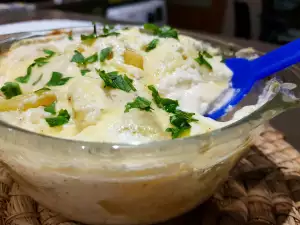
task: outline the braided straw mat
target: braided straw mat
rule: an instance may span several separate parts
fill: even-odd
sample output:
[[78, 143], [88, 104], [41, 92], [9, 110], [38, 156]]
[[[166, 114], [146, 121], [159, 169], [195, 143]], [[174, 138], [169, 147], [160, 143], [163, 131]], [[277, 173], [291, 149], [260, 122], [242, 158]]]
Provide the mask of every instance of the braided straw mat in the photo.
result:
[[[285, 142], [282, 134], [269, 126], [266, 126], [263, 132], [253, 145], [249, 154], [244, 158], [240, 162], [232, 172], [229, 179], [211, 199], [191, 212], [185, 215], [167, 222], [163, 225], [264, 225], [300, 225], [300, 155], [291, 145]], [[37, 204], [34, 200], [22, 192], [18, 184], [14, 182], [6, 170], [0, 166], [0, 225], [78, 225], [78, 224], [60, 216], [56, 213], [50, 211]]]

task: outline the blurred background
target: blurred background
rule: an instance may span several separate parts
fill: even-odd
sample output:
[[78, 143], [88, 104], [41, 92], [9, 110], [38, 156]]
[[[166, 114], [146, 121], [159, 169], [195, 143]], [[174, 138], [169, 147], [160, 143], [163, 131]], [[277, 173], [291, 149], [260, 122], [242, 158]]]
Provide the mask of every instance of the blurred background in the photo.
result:
[[0, 0], [0, 24], [33, 19], [47, 19], [58, 18], [85, 19], [120, 21], [130, 23], [143, 23], [148, 22], [162, 24], [167, 23], [176, 27], [198, 31], [206, 32], [247, 39], [257, 40], [277, 44], [283, 44], [295, 38], [300, 35], [300, 21], [298, 16], [300, 12], [300, 0], [147, 0], [40, 0], [12, 1], [4, 0]]

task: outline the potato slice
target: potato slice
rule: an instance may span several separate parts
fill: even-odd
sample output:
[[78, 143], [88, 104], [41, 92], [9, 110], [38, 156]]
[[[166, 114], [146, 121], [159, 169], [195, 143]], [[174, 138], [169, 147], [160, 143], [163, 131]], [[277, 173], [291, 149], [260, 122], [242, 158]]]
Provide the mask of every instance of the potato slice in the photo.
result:
[[44, 91], [46, 92], [38, 93], [31, 93], [23, 95], [20, 95], [13, 98], [7, 100], [5, 99], [0, 100], [0, 112], [21, 110], [25, 111], [31, 108], [36, 108], [40, 106], [45, 106], [49, 105], [55, 101], [56, 101], [56, 96], [53, 92], [49, 91]]
[[126, 49], [124, 53], [124, 60], [125, 64], [131, 65], [135, 67], [139, 68], [143, 70], [143, 57], [137, 53], [132, 50]]

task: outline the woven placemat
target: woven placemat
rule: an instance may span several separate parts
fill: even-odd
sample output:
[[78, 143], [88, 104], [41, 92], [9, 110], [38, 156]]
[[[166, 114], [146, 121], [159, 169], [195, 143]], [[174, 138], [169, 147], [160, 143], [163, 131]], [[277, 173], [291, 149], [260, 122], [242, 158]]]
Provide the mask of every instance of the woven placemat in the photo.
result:
[[[250, 225], [300, 225], [300, 154], [289, 144], [285, 141], [282, 134], [269, 126], [266, 126], [263, 132], [253, 145], [249, 154], [244, 158], [240, 162], [232, 172], [229, 179], [211, 199], [194, 210], [181, 217], [162, 223], [165, 225], [241, 225], [245, 224]], [[39, 205], [27, 195], [23, 193], [18, 184], [13, 181], [9, 174], [4, 168], [0, 166], [0, 225], [78, 225], [78, 223], [72, 222], [46, 209]]]

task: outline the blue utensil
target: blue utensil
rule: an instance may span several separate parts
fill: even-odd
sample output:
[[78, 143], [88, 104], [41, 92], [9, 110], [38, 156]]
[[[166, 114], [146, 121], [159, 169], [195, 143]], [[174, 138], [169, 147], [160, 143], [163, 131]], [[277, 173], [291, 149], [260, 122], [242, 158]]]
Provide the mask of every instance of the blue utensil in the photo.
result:
[[242, 59], [240, 58], [232, 58], [225, 60], [225, 64], [232, 70], [233, 74], [229, 88], [224, 91], [216, 100], [211, 103], [206, 112], [205, 116], [216, 120], [222, 117], [233, 107], [239, 103], [250, 91], [255, 82], [264, 78], [272, 75], [275, 73], [285, 69], [290, 66], [299, 62], [300, 62], [300, 39], [296, 39], [296, 40], [289, 43], [253, 60]]

